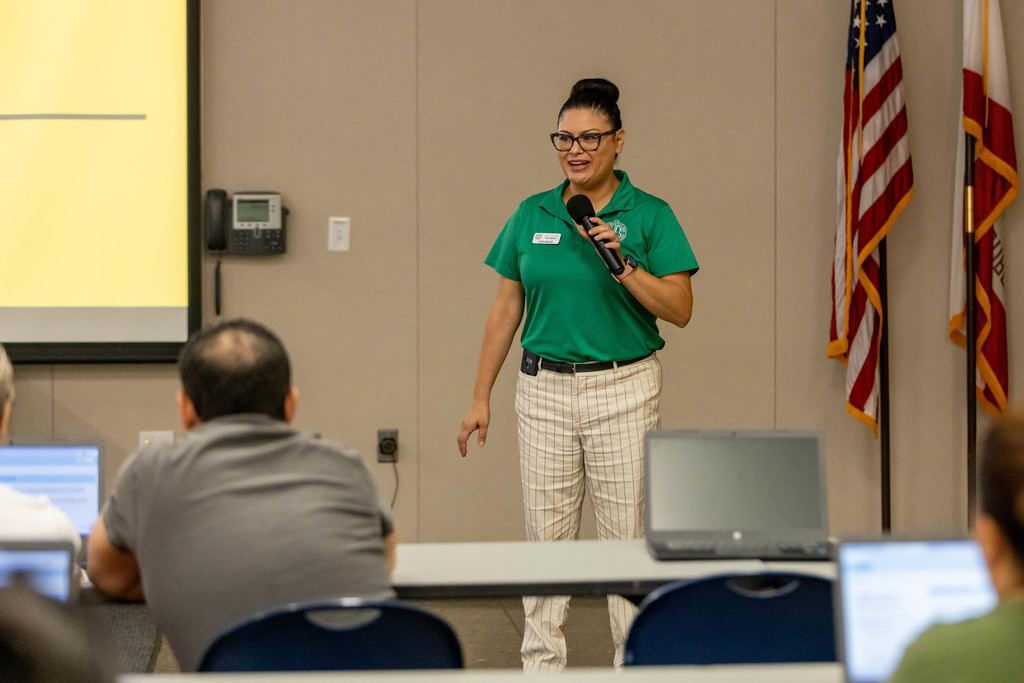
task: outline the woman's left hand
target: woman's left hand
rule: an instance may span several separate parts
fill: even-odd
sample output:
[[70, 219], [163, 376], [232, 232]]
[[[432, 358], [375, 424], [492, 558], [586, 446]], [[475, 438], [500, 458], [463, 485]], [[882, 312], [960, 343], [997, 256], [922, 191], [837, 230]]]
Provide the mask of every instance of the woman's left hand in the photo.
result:
[[578, 232], [590, 242], [591, 236], [599, 241], [603, 241], [605, 246], [611, 250], [618, 256], [621, 262], [622, 257], [621, 252], [621, 245], [615, 232], [602, 220], [596, 216], [589, 219], [593, 227], [589, 233], [580, 225], [576, 225]]
[[[639, 269], [634, 269], [629, 276], [621, 281], [639, 303], [655, 316], [682, 328], [689, 322], [692, 312], [692, 292], [689, 272], [672, 273], [658, 277]], [[589, 240], [591, 235], [598, 240], [603, 240], [605, 245], [622, 259], [621, 248], [617, 235], [603, 220], [591, 216], [590, 221], [593, 226], [589, 234], [582, 226], [577, 225], [578, 232]]]

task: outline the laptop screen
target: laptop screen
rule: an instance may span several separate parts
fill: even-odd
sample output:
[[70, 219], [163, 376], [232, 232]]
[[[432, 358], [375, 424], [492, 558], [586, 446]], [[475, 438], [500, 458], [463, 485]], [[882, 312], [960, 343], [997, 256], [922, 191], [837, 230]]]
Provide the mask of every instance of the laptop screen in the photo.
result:
[[60, 601], [68, 601], [74, 590], [74, 546], [69, 542], [55, 541], [51, 542], [19, 541], [0, 541], [0, 586], [10, 586], [21, 580], [37, 592]]
[[97, 518], [102, 497], [103, 467], [102, 447], [99, 443], [73, 442], [67, 441], [0, 446], [0, 482], [28, 495], [46, 495], [52, 503], [68, 515], [79, 533], [83, 537], [89, 534]]
[[837, 634], [848, 681], [852, 683], [871, 683], [887, 680], [899, 664], [907, 646], [931, 625], [941, 622], [951, 623], [979, 616], [991, 610], [997, 601], [980, 549], [970, 540], [888, 540], [875, 541], [842, 541], [837, 552]]
[[723, 531], [735, 530], [772, 532], [782, 530], [826, 531], [827, 525], [820, 440], [817, 434], [785, 431], [666, 431], [649, 431], [646, 446], [648, 531], [694, 530]]

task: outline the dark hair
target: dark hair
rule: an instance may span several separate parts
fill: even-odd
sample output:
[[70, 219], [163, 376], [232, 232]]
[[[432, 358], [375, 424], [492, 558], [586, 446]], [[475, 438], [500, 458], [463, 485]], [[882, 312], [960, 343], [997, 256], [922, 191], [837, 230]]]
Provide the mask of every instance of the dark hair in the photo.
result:
[[220, 416], [247, 413], [259, 413], [278, 419], [284, 419], [284, 402], [291, 388], [290, 366], [287, 354], [279, 338], [264, 326], [250, 320], [238, 319], [223, 322], [194, 334], [184, 346], [179, 356], [178, 367], [184, 392], [192, 402], [199, 420], [204, 421]]
[[616, 130], [622, 128], [621, 116], [617, 102], [619, 97], [619, 90], [614, 84], [604, 78], [590, 78], [580, 80], [574, 85], [569, 97], [562, 106], [558, 115], [558, 121], [566, 111], [576, 109], [592, 110], [605, 116]]
[[984, 513], [992, 517], [1006, 536], [1017, 558], [1024, 563], [1024, 411], [1019, 409], [997, 419], [984, 441], [983, 456], [979, 470], [981, 508]]

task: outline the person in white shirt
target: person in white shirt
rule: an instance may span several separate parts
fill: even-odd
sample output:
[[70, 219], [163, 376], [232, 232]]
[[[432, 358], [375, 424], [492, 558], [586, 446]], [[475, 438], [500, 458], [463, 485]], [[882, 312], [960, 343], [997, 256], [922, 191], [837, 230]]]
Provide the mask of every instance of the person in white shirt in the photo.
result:
[[[70, 540], [74, 545], [77, 553], [81, 546], [81, 538], [68, 516], [43, 495], [36, 496], [23, 494], [4, 484], [0, 484], [0, 540]], [[7, 442], [12, 405], [14, 397], [13, 370], [12, 365], [2, 345], [0, 345], [0, 445]]]

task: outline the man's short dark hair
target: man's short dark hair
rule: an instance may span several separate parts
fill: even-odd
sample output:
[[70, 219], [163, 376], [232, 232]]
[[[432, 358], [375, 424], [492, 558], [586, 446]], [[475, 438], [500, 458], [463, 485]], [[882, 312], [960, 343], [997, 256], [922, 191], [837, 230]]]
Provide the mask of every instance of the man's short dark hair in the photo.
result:
[[192, 401], [199, 421], [206, 421], [219, 416], [249, 413], [257, 413], [283, 420], [285, 399], [291, 388], [290, 364], [287, 354], [279, 338], [266, 327], [247, 319], [238, 319], [223, 322], [195, 333], [184, 346], [179, 356], [178, 367], [184, 393]]
[[992, 517], [1006, 536], [1018, 559], [1024, 562], [1024, 408], [1017, 408], [1002, 415], [995, 421], [985, 440], [979, 471], [980, 502], [982, 511]]

